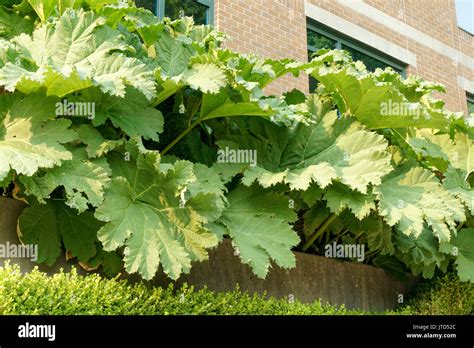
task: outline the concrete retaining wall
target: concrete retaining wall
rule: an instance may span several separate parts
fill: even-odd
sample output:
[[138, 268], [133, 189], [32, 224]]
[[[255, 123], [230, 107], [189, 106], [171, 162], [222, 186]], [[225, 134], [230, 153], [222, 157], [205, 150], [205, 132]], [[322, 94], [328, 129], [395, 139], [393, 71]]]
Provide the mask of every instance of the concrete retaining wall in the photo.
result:
[[[274, 266], [264, 281], [256, 277], [248, 266], [241, 264], [239, 257], [234, 255], [230, 241], [226, 241], [211, 253], [209, 261], [194, 264], [190, 274], [179, 279], [178, 284], [186, 282], [200, 288], [205, 286], [216, 291], [226, 291], [234, 289], [237, 283], [241, 290], [262, 293], [266, 291], [269, 296], [290, 299], [294, 298], [306, 303], [312, 302], [319, 298], [332, 304], [342, 304], [351, 309], [361, 309], [373, 311], [381, 311], [394, 308], [398, 305], [399, 295], [406, 296], [418, 281], [417, 277], [409, 276], [406, 282], [399, 281], [382, 269], [367, 265], [333, 259], [296, 252], [296, 268], [287, 270]], [[165, 285], [169, 283], [163, 276], [155, 284]]]

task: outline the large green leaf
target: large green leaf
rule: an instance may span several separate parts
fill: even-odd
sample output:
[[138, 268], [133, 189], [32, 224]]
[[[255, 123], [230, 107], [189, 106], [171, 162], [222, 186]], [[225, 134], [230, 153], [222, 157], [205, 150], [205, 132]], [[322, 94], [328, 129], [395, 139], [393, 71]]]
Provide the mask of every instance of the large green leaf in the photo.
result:
[[354, 214], [346, 210], [346, 211], [339, 215], [335, 222], [331, 227], [335, 226], [336, 232], [340, 232], [336, 229], [342, 227], [342, 230], [346, 229], [355, 235], [359, 235], [358, 242], [362, 243], [366, 241], [370, 250], [373, 251], [380, 251], [381, 254], [388, 254], [392, 255], [394, 252], [394, 248], [392, 228], [385, 224], [382, 218], [373, 212], [368, 216], [362, 219], [357, 218]]
[[163, 130], [163, 126], [164, 122], [162, 113], [158, 110], [149, 106], [147, 99], [140, 93], [130, 87], [126, 89], [125, 99], [118, 97], [99, 94], [92, 92], [85, 100], [97, 103], [96, 117], [91, 122], [96, 126], [104, 124], [108, 118], [114, 126], [120, 129], [126, 134], [131, 137], [140, 137], [157, 141], [159, 140], [159, 135]]
[[63, 161], [72, 159], [72, 154], [64, 148], [61, 144], [73, 141], [77, 136], [75, 132], [70, 129], [71, 121], [64, 119], [54, 119], [54, 101], [39, 94], [23, 97], [18, 94], [13, 96], [9, 95], [0, 97], [0, 118], [1, 122], [0, 127], [0, 181], [13, 169], [16, 173], [31, 176], [41, 168], [51, 168], [59, 164]]
[[449, 125], [445, 113], [432, 107], [425, 97], [431, 90], [422, 86], [417, 90], [424, 92], [417, 95], [413, 93], [408, 96], [404, 94], [405, 90], [412, 91], [404, 83], [396, 72], [382, 72], [368, 73], [360, 62], [352, 63], [335, 51], [330, 51], [314, 59], [307, 67], [310, 74], [316, 78], [325, 88], [324, 92], [331, 94], [341, 112], [353, 115], [362, 123], [371, 129], [410, 127], [444, 129]]
[[285, 268], [295, 267], [295, 256], [290, 250], [300, 242], [297, 235], [288, 223], [296, 220], [296, 215], [290, 206], [288, 198], [282, 195], [262, 189], [256, 186], [248, 187], [240, 186], [228, 195], [229, 205], [220, 219], [221, 223], [226, 226], [234, 245], [238, 250], [242, 262], [251, 266], [254, 273], [261, 278], [265, 278], [270, 268], [270, 260], [274, 261], [278, 266]]
[[91, 12], [77, 11], [68, 9], [61, 17], [48, 24], [44, 24], [34, 31], [32, 37], [22, 34], [13, 40], [19, 53], [23, 60], [8, 61], [0, 70], [0, 83], [8, 92], [17, 90], [27, 93], [46, 87], [48, 95], [62, 96], [93, 86], [99, 86], [103, 92], [124, 97], [126, 86], [132, 86], [139, 90], [150, 100], [155, 94], [154, 76], [153, 70], [144, 63], [135, 58], [129, 58], [124, 54], [129, 48], [120, 32], [104, 25], [106, 20]]
[[165, 24], [156, 17], [150, 10], [139, 7], [122, 7], [118, 9], [114, 7], [103, 7], [98, 9], [100, 14], [107, 18], [108, 24], [114, 26], [124, 20], [132, 32], [134, 28], [146, 45], [147, 46], [151, 46], [156, 43], [161, 34], [165, 28]]
[[82, 213], [88, 209], [88, 204], [94, 207], [98, 207], [103, 202], [104, 196], [104, 190], [110, 180], [110, 170], [105, 159], [95, 160], [88, 160], [83, 149], [77, 149], [73, 151], [73, 158], [50, 170], [44, 175], [36, 175], [32, 177], [21, 177], [20, 180], [25, 187], [25, 193], [28, 195], [33, 195], [43, 203], [57, 187], [63, 186], [66, 194], [66, 204], [80, 213]]
[[184, 81], [193, 89], [202, 91], [204, 93], [209, 93], [213, 94], [218, 93], [221, 88], [227, 85], [227, 79], [225, 74], [223, 70], [214, 64], [197, 64], [192, 67], [192, 69], [188, 70], [184, 76]]
[[460, 280], [465, 281], [474, 282], [474, 229], [467, 228], [469, 229], [463, 229], [458, 232], [457, 236], [453, 238], [452, 244], [457, 248], [454, 254], [456, 257], [456, 267]]
[[161, 72], [167, 77], [172, 77], [179, 76], [187, 70], [190, 59], [193, 53], [191, 48], [183, 42], [174, 38], [171, 34], [164, 32], [159, 38], [155, 46], [156, 48], [157, 62]]
[[470, 186], [466, 180], [468, 176], [463, 170], [450, 167], [445, 174], [445, 178], [443, 182], [444, 188], [457, 197], [465, 204], [472, 214], [474, 214], [474, 190]]
[[427, 130], [417, 131], [416, 136], [409, 140], [412, 146], [416, 152], [428, 157], [436, 158], [448, 161], [451, 166], [464, 172], [468, 175], [474, 171], [474, 143], [467, 133], [456, 132], [452, 140], [449, 134], [436, 134], [432, 131]]
[[323, 199], [327, 201], [328, 208], [335, 214], [339, 214], [347, 208], [351, 210], [358, 219], [362, 219], [370, 214], [370, 212], [376, 208], [373, 194], [363, 194], [357, 191], [352, 190], [345, 186], [339, 183], [330, 186], [325, 194]]
[[7, 12], [4, 8], [0, 7], [0, 37], [4, 37], [9, 39], [22, 33], [26, 33], [30, 34], [33, 29], [33, 21], [25, 18], [14, 12]]
[[256, 102], [236, 102], [232, 101], [227, 91], [221, 91], [220, 93], [214, 94], [204, 94], [202, 101], [202, 105], [200, 113], [200, 119], [205, 120], [222, 117], [245, 116], [270, 116], [274, 113], [269, 109], [264, 109]]
[[57, 4], [57, 0], [28, 0], [29, 3], [35, 11], [40, 19], [45, 22], [48, 18], [53, 12]]
[[383, 222], [381, 218], [375, 219], [368, 219], [365, 221], [365, 225], [367, 233], [367, 239], [368, 245], [371, 250], [380, 250], [382, 254], [393, 254], [394, 250], [392, 239], [392, 229], [385, 224]]
[[447, 256], [439, 251], [439, 242], [430, 229], [425, 225], [421, 233], [417, 236], [413, 235], [407, 236], [405, 232], [396, 228], [393, 237], [396, 247], [395, 255], [407, 265], [409, 266], [414, 274], [418, 274], [422, 273], [425, 278], [433, 278], [436, 267], [445, 268], [447, 261]]
[[38, 263], [46, 262], [50, 266], [54, 264], [61, 252], [61, 239], [65, 248], [81, 261], [86, 261], [95, 255], [96, 251], [95, 242], [97, 240], [96, 235], [101, 223], [95, 219], [92, 213], [88, 212], [79, 215], [73, 210], [64, 205], [61, 201], [49, 201], [44, 205], [34, 203], [23, 211], [19, 219], [19, 232], [24, 243], [38, 245]]
[[87, 124], [79, 125], [75, 130], [80, 138], [78, 140], [87, 145], [86, 150], [89, 158], [96, 158], [101, 157], [106, 154], [118, 147], [124, 145], [125, 141], [123, 139], [117, 140], [110, 140], [104, 139], [98, 130], [91, 125]]
[[[206, 249], [215, 246], [218, 241], [216, 235], [206, 229], [205, 224], [213, 222], [224, 208], [223, 192], [216, 189], [222, 185], [217, 181], [218, 177], [210, 169], [199, 167], [195, 173], [192, 163], [181, 161], [173, 164], [161, 163], [159, 157], [153, 153], [139, 155], [136, 165], [131, 164], [126, 168], [118, 163], [114, 165], [116, 174], [119, 170], [123, 176], [115, 178], [106, 193], [105, 200], [96, 212], [96, 217], [106, 223], [98, 235], [104, 246], [104, 250], [110, 251], [125, 245], [125, 268], [130, 273], [138, 272], [146, 279], [152, 279], [161, 264], [165, 273], [172, 279], [177, 279], [181, 274], [189, 271], [192, 260], [203, 260], [208, 257]], [[203, 185], [217, 187], [213, 191], [199, 189], [196, 180], [203, 181]], [[203, 180], [214, 180], [207, 183]]]
[[365, 194], [370, 186], [380, 184], [381, 178], [392, 170], [390, 163], [391, 156], [386, 151], [387, 143], [382, 136], [365, 130], [362, 125], [352, 119], [338, 120], [336, 111], [329, 111], [318, 116], [314, 124], [309, 125], [299, 124], [292, 128], [283, 128], [262, 120], [248, 120], [248, 130], [245, 134], [233, 136], [229, 138], [238, 145], [241, 150], [252, 150], [257, 152], [257, 165], [250, 168], [245, 172], [243, 182], [247, 186], [257, 180], [263, 187], [269, 187], [278, 183], [288, 183], [291, 189], [300, 190], [306, 190], [313, 181], [321, 187], [325, 188], [334, 181], [340, 182], [353, 189]]
[[473, 214], [474, 211], [474, 196], [468, 181], [469, 176], [474, 170], [474, 144], [468, 134], [460, 132], [456, 132], [453, 138], [448, 134], [437, 134], [431, 130], [418, 130], [408, 141], [411, 147], [430, 167], [443, 173], [445, 178], [443, 182], [443, 187], [452, 194], [460, 199]]
[[385, 178], [382, 184], [373, 189], [379, 201], [379, 213], [390, 226], [397, 225], [398, 229], [407, 235], [413, 234], [418, 237], [422, 232], [426, 222], [440, 241], [449, 241], [451, 231], [455, 231], [457, 222], [465, 220], [464, 209], [460, 201], [443, 188], [437, 178], [429, 171], [419, 167], [407, 165], [399, 168], [393, 173]]

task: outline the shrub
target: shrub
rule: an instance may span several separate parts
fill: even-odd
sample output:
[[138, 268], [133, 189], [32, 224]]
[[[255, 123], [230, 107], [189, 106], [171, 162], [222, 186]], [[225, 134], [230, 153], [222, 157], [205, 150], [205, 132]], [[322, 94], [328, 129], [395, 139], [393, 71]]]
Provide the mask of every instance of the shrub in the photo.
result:
[[[152, 287], [142, 282], [131, 284], [124, 280], [106, 279], [96, 274], [81, 277], [74, 269], [68, 273], [62, 272], [50, 277], [36, 269], [26, 274], [21, 273], [17, 265], [7, 265], [0, 267], [0, 315], [185, 315], [363, 315], [382, 314], [347, 309], [343, 306], [324, 304], [320, 301], [309, 304], [303, 304], [297, 300], [291, 303], [287, 300], [279, 300], [262, 295], [243, 292], [238, 289], [225, 293], [218, 293], [205, 289], [198, 290], [186, 285], [176, 289], [171, 284], [168, 288]], [[390, 315], [458, 315], [471, 314], [474, 309], [474, 286], [463, 283], [451, 272], [441, 277], [427, 281], [418, 286], [404, 305], [395, 310], [384, 312]]]
[[465, 315], [474, 314], [474, 284], [460, 282], [458, 277], [452, 272], [442, 276], [426, 281], [418, 286], [407, 301], [406, 305], [398, 310], [400, 312], [408, 311], [416, 315]]
[[215, 293], [206, 289], [198, 290], [185, 286], [175, 290], [172, 285], [165, 289], [157, 287], [151, 288], [142, 283], [130, 284], [123, 280], [105, 279], [94, 273], [85, 277], [77, 275], [75, 270], [69, 273], [59, 273], [50, 277], [36, 269], [27, 274], [21, 274], [17, 266], [7, 265], [0, 269], [0, 315], [14, 314], [83, 315], [314, 315], [359, 313], [355, 311], [348, 311], [343, 307], [324, 305], [317, 301], [310, 305], [302, 304], [297, 300], [293, 303], [284, 300], [268, 299], [263, 295], [251, 295], [237, 290], [227, 293]]

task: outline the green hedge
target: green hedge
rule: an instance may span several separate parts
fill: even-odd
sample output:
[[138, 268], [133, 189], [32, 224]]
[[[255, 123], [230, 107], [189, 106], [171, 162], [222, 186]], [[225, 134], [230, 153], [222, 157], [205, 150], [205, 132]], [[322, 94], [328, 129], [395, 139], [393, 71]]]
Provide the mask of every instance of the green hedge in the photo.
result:
[[458, 277], [453, 272], [431, 280], [426, 281], [417, 287], [411, 296], [407, 301], [406, 305], [398, 310], [399, 313], [407, 313], [419, 315], [465, 315], [474, 313], [474, 284], [459, 281]]
[[60, 273], [50, 277], [36, 269], [29, 274], [21, 274], [18, 267], [7, 265], [0, 269], [0, 314], [41, 314], [64, 315], [73, 314], [96, 315], [210, 315], [274, 315], [278, 314], [311, 315], [334, 314], [358, 314], [344, 308], [322, 304], [318, 302], [308, 305], [296, 301], [292, 303], [283, 300], [267, 299], [261, 295], [250, 295], [237, 290], [227, 293], [215, 293], [206, 289], [197, 291], [190, 287], [185, 286], [179, 289], [167, 288], [148, 288], [144, 283], [130, 284], [123, 280], [105, 279], [95, 274], [80, 276], [74, 270], [70, 273]]
[[[226, 293], [215, 293], [206, 289], [197, 291], [187, 286], [175, 290], [171, 285], [168, 289], [147, 287], [144, 283], [130, 284], [123, 280], [101, 278], [97, 273], [82, 277], [74, 271], [68, 273], [60, 273], [50, 277], [36, 269], [29, 274], [22, 274], [16, 265], [7, 265], [0, 267], [0, 315], [28, 314], [77, 315], [238, 315], [328, 315], [371, 314], [359, 311], [351, 311], [339, 306], [324, 305], [319, 300], [311, 304], [303, 304], [297, 301], [290, 303], [286, 300], [267, 299], [262, 295], [251, 295], [237, 290]], [[410, 298], [405, 306], [395, 311], [387, 312], [387, 314], [468, 314], [474, 310], [474, 286], [464, 283], [460, 283], [454, 275], [450, 274], [436, 280], [425, 283], [415, 292], [415, 297]]]

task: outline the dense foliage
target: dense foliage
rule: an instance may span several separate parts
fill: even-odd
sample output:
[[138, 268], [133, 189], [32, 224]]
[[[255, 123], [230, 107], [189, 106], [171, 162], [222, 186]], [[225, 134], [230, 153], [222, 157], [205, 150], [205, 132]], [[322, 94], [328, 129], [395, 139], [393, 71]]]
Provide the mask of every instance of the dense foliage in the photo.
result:
[[[105, 279], [96, 274], [81, 276], [74, 270], [68, 273], [59, 273], [50, 277], [36, 269], [27, 274], [22, 274], [16, 265], [0, 267], [0, 315], [147, 315], [356, 315], [377, 314], [326, 304], [316, 301], [310, 304], [303, 304], [296, 299], [290, 303], [288, 299], [269, 298], [263, 294], [249, 294], [238, 289], [225, 293], [217, 293], [206, 289], [196, 290], [186, 285], [178, 289], [171, 286], [167, 288], [149, 287], [142, 283], [130, 284], [123, 280]], [[434, 279], [418, 287], [413, 296], [409, 298], [406, 304], [384, 314], [397, 315], [469, 315], [474, 311], [474, 285], [460, 282], [451, 272], [443, 277]]]
[[225, 293], [216, 293], [207, 289], [197, 290], [186, 285], [176, 290], [171, 284], [168, 288], [148, 287], [144, 283], [130, 284], [123, 280], [105, 279], [96, 274], [80, 277], [75, 270], [68, 273], [59, 273], [50, 278], [36, 269], [26, 275], [20, 273], [17, 266], [0, 267], [0, 315], [332, 315], [361, 314], [361, 312], [348, 310], [341, 306], [333, 306], [316, 301], [311, 304], [303, 304], [298, 301], [279, 300], [256, 294], [251, 295], [238, 289]]
[[417, 315], [474, 315], [474, 284], [470, 283], [460, 282], [454, 273], [450, 272], [445, 275], [428, 280], [417, 286], [404, 306], [397, 309], [397, 313], [411, 313]]
[[[123, 267], [150, 280], [160, 268], [173, 280], [190, 270], [192, 262], [206, 260], [209, 251], [224, 238], [230, 238], [243, 263], [248, 264], [259, 277], [265, 277], [272, 263], [285, 268], [296, 266], [292, 248], [324, 254], [324, 246], [329, 243], [362, 244], [369, 249], [364, 260], [400, 275], [406, 270], [428, 277], [454, 263], [461, 280], [474, 281], [474, 243], [472, 175], [474, 164], [473, 130], [462, 114], [445, 111], [443, 101], [433, 98], [433, 92], [442, 92], [444, 87], [413, 76], [405, 79], [390, 69], [369, 73], [361, 62], [353, 62], [345, 52], [320, 50], [310, 63], [259, 58], [220, 48], [225, 37], [208, 26], [194, 26], [192, 18], [159, 21], [151, 12], [134, 6], [133, 2], [110, 0], [53, 1], [48, 0], [8, 1], [0, 9], [0, 87], [6, 92], [0, 95], [0, 188], [29, 203], [19, 220], [19, 234], [23, 242], [39, 244], [39, 261], [54, 264], [63, 247], [87, 269], [103, 266], [111, 274]], [[320, 82], [316, 92], [307, 96], [296, 90], [277, 97], [264, 95], [264, 88], [286, 73], [308, 73]]]

